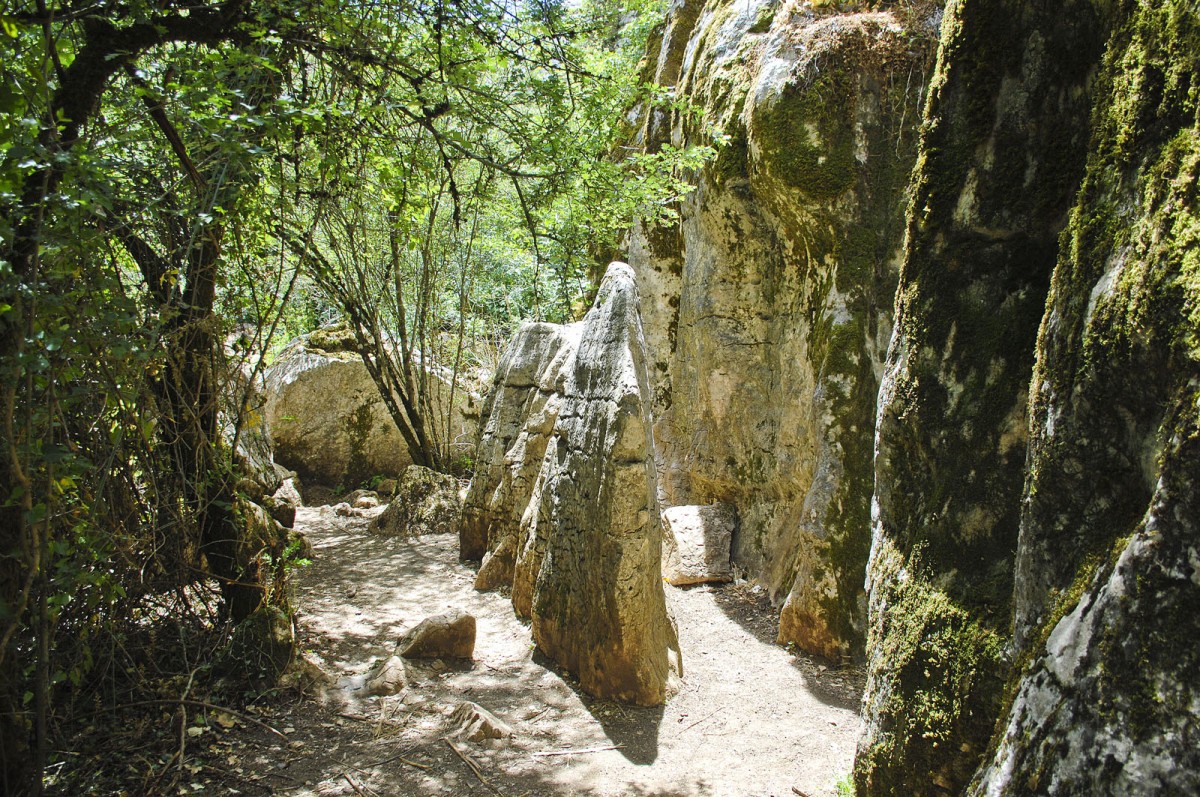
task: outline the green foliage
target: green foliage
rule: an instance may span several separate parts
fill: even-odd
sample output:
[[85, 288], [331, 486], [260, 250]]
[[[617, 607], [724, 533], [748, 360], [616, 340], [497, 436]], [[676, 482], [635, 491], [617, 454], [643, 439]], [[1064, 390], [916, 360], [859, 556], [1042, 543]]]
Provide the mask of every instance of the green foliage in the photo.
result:
[[456, 375], [494, 358], [503, 337], [524, 317], [569, 320], [585, 302], [594, 253], [610, 251], [632, 216], [669, 224], [690, 172], [712, 155], [712, 146], [619, 158], [629, 107], [674, 101], [639, 84], [637, 70], [647, 33], [661, 19], [663, 0], [508, 6], [473, 0], [451, 4], [351, 4], [258, 0], [182, 5], [120, 2], [88, 6], [17, 1], [0, 16], [0, 139], [0, 414], [0, 738], [0, 760], [47, 766], [49, 722], [111, 678], [139, 671], [129, 660], [115, 666], [116, 639], [141, 634], [158, 621], [216, 628], [257, 612], [263, 593], [286, 605], [285, 581], [297, 541], [255, 545], [232, 488], [245, 474], [239, 442], [254, 414], [247, 388], [288, 338], [349, 315], [353, 349], [374, 349], [385, 365], [397, 350], [402, 364], [382, 386], [413, 431], [415, 445], [458, 471], [470, 470], [469, 457], [447, 447], [452, 431], [435, 414], [428, 366], [446, 366]]

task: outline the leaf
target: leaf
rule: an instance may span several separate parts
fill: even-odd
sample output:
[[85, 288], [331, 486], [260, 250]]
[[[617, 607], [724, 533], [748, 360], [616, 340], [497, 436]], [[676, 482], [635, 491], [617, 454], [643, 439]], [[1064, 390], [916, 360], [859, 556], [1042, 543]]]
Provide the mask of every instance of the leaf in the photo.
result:
[[17, 38], [19, 31], [15, 18], [7, 15], [0, 15], [0, 29], [10, 38]]

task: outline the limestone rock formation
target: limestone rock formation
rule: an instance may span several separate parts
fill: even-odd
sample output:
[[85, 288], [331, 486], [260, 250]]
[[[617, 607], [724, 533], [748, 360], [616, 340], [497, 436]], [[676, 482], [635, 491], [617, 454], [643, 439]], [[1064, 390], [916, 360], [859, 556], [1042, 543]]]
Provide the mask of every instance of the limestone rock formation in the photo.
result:
[[1055, 270], [1039, 338], [1030, 395], [1030, 441], [1014, 581], [1015, 649], [1023, 666], [991, 760], [975, 780], [973, 794], [1019, 794], [1031, 789], [1060, 794], [1135, 795], [1200, 793], [1200, 550], [1200, 195], [1200, 8], [1188, 2], [1142, 2], [1123, 5], [1109, 22], [1113, 32], [1096, 81], [1087, 166]]
[[472, 659], [476, 634], [476, 621], [473, 616], [460, 610], [452, 610], [445, 613], [427, 618], [404, 634], [396, 646], [396, 654], [406, 658], [435, 658]]
[[1026, 453], [1027, 401], [1037, 333], [1062, 226], [1082, 170], [1087, 135], [1087, 80], [1104, 40], [1089, 2], [1050, 6], [1029, 2], [1003, 12], [993, 0], [969, 0], [950, 6], [924, 130], [907, 251], [898, 289], [896, 324], [879, 399], [873, 557], [868, 571], [871, 617], [866, 727], [856, 765], [856, 780], [867, 793], [960, 793], [980, 761], [999, 711], [1005, 664], [1001, 656], [1011, 612], [1012, 572]]
[[681, 586], [711, 582], [727, 582], [733, 579], [730, 557], [732, 540], [737, 523], [736, 508], [727, 503], [708, 506], [678, 506], [665, 509], [662, 514], [664, 537], [663, 576], [671, 585]]
[[567, 364], [573, 359], [582, 325], [576, 324], [566, 326], [529, 322], [523, 324], [505, 349], [483, 408], [481, 440], [476, 453], [476, 470], [464, 501], [460, 531], [460, 555], [465, 559], [484, 559], [475, 586], [482, 590], [512, 583], [521, 519], [529, 500], [560, 408]]
[[436, 472], [421, 466], [412, 465], [406, 469], [391, 502], [381, 515], [370, 523], [369, 530], [375, 533], [390, 536], [419, 536], [427, 534], [448, 534], [457, 533], [462, 504], [459, 495], [459, 483], [453, 476]]
[[[411, 462], [407, 447], [379, 394], [377, 387], [347, 336], [337, 334], [336, 328], [327, 328], [293, 340], [282, 351], [266, 373], [267, 400], [265, 410], [278, 461], [299, 474], [306, 484], [354, 487], [377, 475], [391, 476], [402, 472]], [[448, 435], [463, 452], [473, 444], [477, 412], [473, 396], [461, 389], [449, 418]], [[444, 380], [430, 369], [436, 399], [451, 393]], [[445, 401], [438, 405], [439, 415], [447, 415]]]
[[477, 460], [478, 471], [468, 495], [462, 536], [465, 552], [476, 553], [486, 540], [488, 550], [477, 587], [512, 582], [514, 609], [531, 617], [536, 645], [577, 676], [583, 689], [597, 696], [649, 705], [663, 702], [678, 648], [673, 624], [667, 613], [661, 578], [661, 531], [656, 494], [647, 379], [637, 291], [632, 270], [622, 263], [610, 264], [592, 309], [578, 327], [525, 326], [509, 347], [498, 375]]
[[697, 176], [696, 189], [679, 206], [679, 227], [636, 229], [628, 252], [642, 291], [654, 405], [660, 496], [665, 506], [726, 502], [737, 506], [741, 530], [734, 543], [734, 560], [784, 604], [780, 640], [832, 658], [862, 652], [865, 624], [863, 573], [868, 556], [875, 399], [891, 325], [891, 312], [903, 237], [907, 182], [915, 156], [916, 127], [938, 19], [937, 3], [919, 2], [891, 11], [838, 14], [816, 9], [817, 3], [751, 0], [737, 3], [675, 3], [661, 40], [653, 41], [647, 77], [703, 109], [704, 127], [693, 114], [646, 109], [637, 143], [645, 150], [708, 143], [711, 125], [731, 137], [713, 162]]

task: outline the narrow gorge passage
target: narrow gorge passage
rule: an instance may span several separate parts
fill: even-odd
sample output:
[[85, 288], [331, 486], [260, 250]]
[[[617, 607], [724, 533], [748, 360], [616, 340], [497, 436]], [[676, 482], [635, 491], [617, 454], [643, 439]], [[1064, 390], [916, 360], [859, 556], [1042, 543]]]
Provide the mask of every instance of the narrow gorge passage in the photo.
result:
[[[641, 709], [590, 699], [533, 650], [528, 627], [516, 618], [505, 596], [473, 590], [474, 569], [458, 561], [455, 536], [427, 536], [411, 540], [375, 537], [367, 532], [368, 518], [337, 517], [331, 508], [301, 508], [296, 523], [315, 545], [314, 563], [300, 571], [295, 598], [303, 650], [337, 681], [314, 700], [299, 704], [290, 715], [288, 759], [278, 762], [277, 793], [300, 795], [366, 794], [641, 795], [830, 795], [850, 770], [859, 728], [860, 675], [854, 670], [827, 667], [770, 643], [776, 621], [766, 600], [744, 585], [666, 590], [683, 649], [684, 677], [679, 693], [661, 708]], [[408, 689], [392, 697], [367, 697], [362, 687], [372, 662], [390, 654], [400, 634], [427, 616], [460, 607], [478, 618], [474, 666], [436, 662], [411, 668]], [[475, 763], [488, 783], [484, 785], [443, 738], [454, 731], [451, 711], [463, 700], [475, 701], [513, 726], [513, 740], [475, 743], [451, 737], [456, 748]], [[567, 749], [592, 751], [561, 756]]]

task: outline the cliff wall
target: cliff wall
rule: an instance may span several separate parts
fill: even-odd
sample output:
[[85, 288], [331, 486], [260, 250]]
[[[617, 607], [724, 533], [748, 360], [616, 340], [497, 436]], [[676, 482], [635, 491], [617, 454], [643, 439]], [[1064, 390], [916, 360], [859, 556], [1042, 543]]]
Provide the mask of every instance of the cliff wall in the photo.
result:
[[682, 203], [677, 227], [635, 229], [629, 244], [629, 261], [639, 275], [650, 360], [661, 501], [664, 506], [721, 503], [735, 504], [741, 521], [733, 545], [734, 560], [748, 576], [764, 584], [784, 610], [778, 639], [835, 659], [861, 653], [865, 626], [864, 572], [868, 554], [875, 400], [888, 340], [920, 106], [938, 18], [936, 4], [903, 4], [905, 15], [887, 10], [840, 13], [802, 2], [675, 2], [660, 37], [652, 41], [645, 75], [702, 113], [642, 110], [638, 142], [644, 149], [709, 143], [713, 127], [730, 137], [715, 160], [695, 177], [695, 191]]

